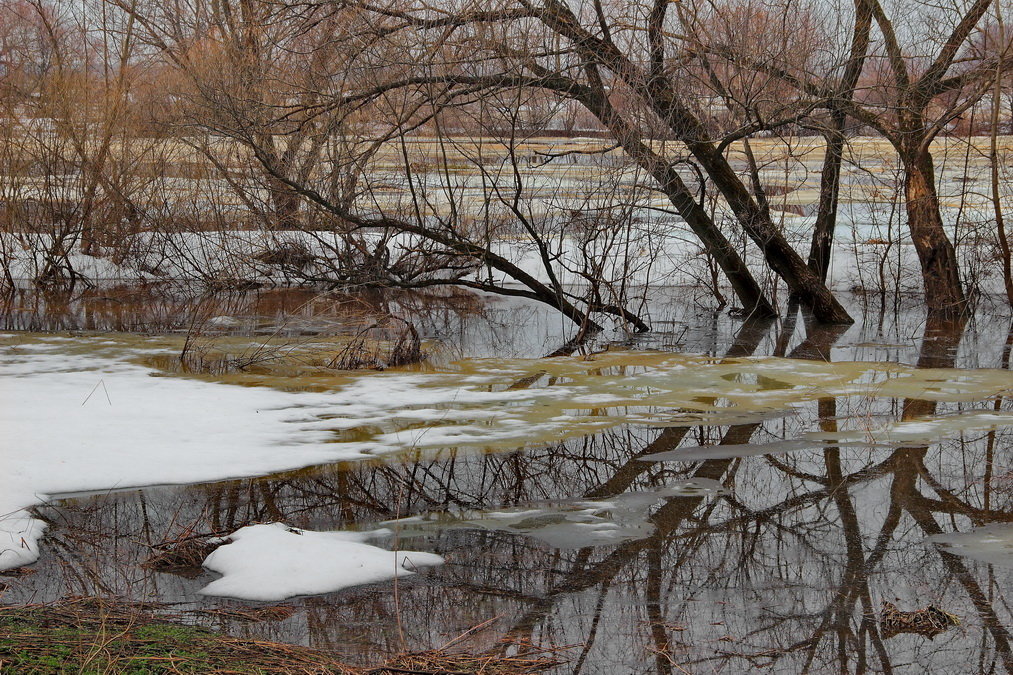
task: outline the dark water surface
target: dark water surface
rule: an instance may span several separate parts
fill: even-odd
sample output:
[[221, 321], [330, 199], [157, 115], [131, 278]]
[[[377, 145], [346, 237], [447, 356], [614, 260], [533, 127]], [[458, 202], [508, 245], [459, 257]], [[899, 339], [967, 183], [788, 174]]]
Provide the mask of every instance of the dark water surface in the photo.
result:
[[[336, 651], [352, 662], [374, 662], [398, 650], [439, 647], [480, 623], [495, 620], [460, 645], [471, 650], [508, 650], [516, 641], [566, 648], [560, 673], [860, 672], [1012, 672], [1010, 587], [1013, 580], [1013, 437], [1010, 426], [948, 426], [957, 413], [1013, 411], [1006, 395], [959, 401], [897, 388], [889, 396], [856, 392], [801, 400], [787, 414], [733, 424], [666, 427], [622, 425], [598, 433], [491, 453], [449, 447], [430, 454], [317, 467], [281, 475], [204, 485], [159, 487], [74, 498], [36, 510], [51, 525], [33, 574], [2, 579], [5, 603], [45, 602], [80, 594], [175, 603], [177, 608], [206, 611], [205, 622], [238, 635], [297, 643]], [[366, 322], [391, 312], [412, 319], [436, 364], [466, 357], [533, 358], [551, 352], [569, 337], [570, 327], [550, 312], [514, 301], [469, 296], [324, 296], [297, 289], [196, 299], [152, 289], [103, 289], [70, 299], [25, 293], [4, 308], [0, 330], [174, 333], [200, 326], [206, 334], [290, 336], [354, 332]], [[154, 571], [145, 565], [154, 544], [188, 533], [226, 532], [256, 521], [279, 521], [314, 530], [390, 527], [400, 547], [440, 553], [448, 562], [411, 578], [287, 602], [281, 620], [251, 622], [229, 614], [258, 604], [197, 596], [212, 574], [193, 577]], [[659, 349], [723, 359], [752, 356], [899, 363], [926, 368], [1010, 369], [1009, 313], [982, 309], [968, 326], [927, 325], [917, 306], [869, 316], [846, 331], [816, 330], [799, 318], [759, 325], [703, 309], [676, 289], [650, 306], [655, 331], [647, 336], [610, 335], [614, 349]], [[935, 635], [885, 631], [879, 620], [884, 600], [906, 611], [934, 607], [961, 620]], [[834, 435], [913, 421], [944, 421], [929, 437], [855, 438]], [[938, 384], [945, 387], [958, 373], [943, 369]], [[985, 528], [975, 539], [946, 537]], [[777, 392], [774, 376], [759, 389]], [[536, 379], [522, 386], [552, 386]]]

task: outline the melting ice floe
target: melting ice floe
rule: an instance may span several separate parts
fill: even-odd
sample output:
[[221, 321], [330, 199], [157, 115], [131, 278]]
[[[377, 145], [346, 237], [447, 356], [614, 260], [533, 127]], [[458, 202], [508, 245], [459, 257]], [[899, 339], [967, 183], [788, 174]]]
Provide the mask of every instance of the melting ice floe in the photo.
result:
[[363, 542], [389, 532], [382, 530], [362, 533], [348, 532], [316, 532], [292, 528], [280, 523], [246, 526], [228, 537], [229, 542], [212, 552], [204, 562], [204, 567], [224, 575], [201, 590], [202, 594], [260, 601], [277, 601], [296, 596], [327, 593], [358, 585], [372, 583], [413, 574], [415, 569], [443, 564], [443, 557], [430, 553], [386, 550]]
[[711, 479], [697, 478], [677, 481], [669, 485], [651, 490], [625, 492], [609, 499], [560, 501], [556, 503], [488, 511], [437, 512], [384, 522], [406, 537], [442, 529], [479, 529], [528, 536], [560, 549], [571, 549], [602, 545], [614, 545], [646, 538], [656, 531], [649, 518], [652, 507], [660, 501], [675, 497], [704, 497], [722, 494], [726, 491], [721, 484]]
[[971, 530], [965, 533], [952, 533], [932, 536], [927, 538], [927, 543], [933, 543], [952, 553], [993, 564], [1009, 567], [1013, 567], [1013, 525], [1007, 524], [993, 524]]
[[891, 445], [898, 447], [913, 447], [930, 445], [942, 439], [953, 437], [961, 432], [974, 431], [985, 431], [1013, 425], [1013, 411], [968, 410], [959, 413], [941, 415], [935, 418], [892, 421], [878, 428], [837, 432], [811, 432], [804, 435], [811, 442], [819, 442], [840, 445], [853, 445], [857, 443]]
[[[894, 364], [848, 363], [830, 364], [779, 359], [733, 359], [720, 362], [707, 357], [641, 352], [604, 354], [589, 362], [579, 358], [466, 361], [443, 373], [373, 373], [332, 378], [333, 392], [293, 393], [262, 387], [243, 387], [177, 377], [151, 377], [158, 372], [126, 360], [167, 349], [163, 343], [125, 339], [66, 337], [33, 338], [7, 335], [0, 343], [0, 431], [0, 570], [35, 561], [44, 525], [25, 510], [59, 495], [170, 483], [195, 483], [272, 473], [311, 465], [412, 450], [437, 451], [447, 447], [499, 450], [586, 435], [624, 424], [675, 426], [743, 423], [791, 413], [792, 407], [825, 396], [917, 396], [934, 400], [973, 401], [1013, 390], [1013, 374], [1006, 371], [921, 371]], [[974, 410], [964, 414], [888, 425], [874, 441], [933, 441], [968, 428], [991, 428], [1013, 424], [1013, 414]], [[870, 432], [845, 430], [832, 441], [869, 442]], [[527, 388], [511, 385], [526, 381], [537, 383]], [[832, 440], [815, 434], [806, 441]]]

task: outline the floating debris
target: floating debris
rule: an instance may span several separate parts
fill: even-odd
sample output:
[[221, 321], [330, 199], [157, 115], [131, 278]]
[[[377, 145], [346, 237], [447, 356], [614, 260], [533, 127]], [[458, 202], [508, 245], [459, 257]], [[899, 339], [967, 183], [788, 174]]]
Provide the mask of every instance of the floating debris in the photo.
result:
[[880, 625], [884, 638], [890, 638], [903, 633], [911, 633], [921, 635], [931, 639], [950, 628], [961, 624], [959, 617], [930, 605], [926, 608], [912, 611], [904, 611], [899, 609], [892, 602], [884, 601], [880, 615]]

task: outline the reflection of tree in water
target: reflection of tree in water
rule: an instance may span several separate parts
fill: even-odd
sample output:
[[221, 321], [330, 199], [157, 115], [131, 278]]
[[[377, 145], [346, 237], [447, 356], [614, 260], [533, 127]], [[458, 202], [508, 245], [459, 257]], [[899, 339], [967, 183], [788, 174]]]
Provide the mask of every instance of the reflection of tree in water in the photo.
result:
[[[54, 525], [51, 550], [36, 574], [11, 587], [7, 601], [87, 591], [192, 601], [202, 581], [148, 573], [126, 561], [140, 562], [149, 551], [133, 540], [155, 542], [189, 524], [202, 531], [229, 530], [255, 520], [281, 520], [304, 527], [327, 529], [434, 512], [556, 505], [652, 490], [689, 477], [723, 483], [728, 494], [660, 497], [646, 515], [647, 535], [613, 545], [556, 550], [531, 538], [496, 530], [435, 529], [430, 545], [449, 559], [446, 567], [398, 584], [396, 595], [390, 585], [298, 601], [302, 611], [278, 624], [230, 625], [231, 630], [367, 654], [401, 648], [398, 623], [411, 647], [429, 647], [491, 617], [501, 619], [469, 644], [474, 648], [499, 649], [498, 637], [574, 647], [567, 672], [633, 672], [786, 671], [1013, 671], [1009, 634], [1008, 573], [923, 544], [927, 535], [1013, 520], [1009, 494], [993, 487], [1008, 436], [1003, 432], [970, 433], [925, 447], [859, 448], [831, 445], [816, 450], [758, 456], [721, 456], [695, 462], [649, 462], [637, 458], [687, 445], [742, 445], [872, 424], [880, 414], [910, 420], [960, 408], [917, 399], [872, 401], [841, 397], [821, 399], [790, 418], [718, 428], [616, 429], [603, 434], [512, 454], [476, 455], [449, 450], [417, 461], [358, 464], [297, 472], [287, 476], [198, 487], [151, 490], [93, 501], [93, 512], [45, 508]], [[963, 625], [930, 639], [910, 633], [886, 638], [877, 620], [882, 601], [893, 599], [910, 610], [933, 604], [962, 618]], [[962, 326], [927, 326], [918, 366], [952, 368]], [[788, 339], [775, 341], [787, 356], [814, 358], [828, 354], [835, 335], [810, 329], [804, 341], [788, 352]], [[765, 337], [766, 326], [745, 325], [726, 356], [749, 356]], [[228, 602], [202, 600], [201, 607], [230, 606]], [[412, 539], [403, 546], [416, 549], [426, 544]]]
[[480, 299], [471, 293], [449, 290], [392, 293], [381, 289], [361, 289], [351, 292], [321, 293], [317, 288], [281, 287], [256, 290], [212, 293], [198, 286], [162, 283], [143, 286], [129, 285], [88, 288], [79, 291], [20, 289], [0, 295], [0, 329], [34, 332], [72, 331], [166, 332], [199, 328], [215, 316], [240, 317], [233, 330], [243, 334], [260, 334], [266, 329], [283, 336], [339, 330], [366, 317], [397, 315], [421, 318], [433, 332], [456, 329], [462, 316], [481, 314], [484, 308]]

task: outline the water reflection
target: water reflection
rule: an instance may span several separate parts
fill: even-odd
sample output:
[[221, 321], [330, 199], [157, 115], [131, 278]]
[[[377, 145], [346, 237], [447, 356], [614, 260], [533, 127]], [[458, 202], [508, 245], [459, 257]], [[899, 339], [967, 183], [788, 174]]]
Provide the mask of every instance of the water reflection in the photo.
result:
[[[840, 442], [853, 429], [879, 429], [941, 415], [1009, 415], [1013, 408], [1001, 391], [982, 403], [907, 396], [899, 389], [871, 396], [855, 391], [798, 401], [793, 415], [740, 423], [662, 428], [625, 425], [507, 453], [483, 454], [448, 447], [415, 459], [366, 466], [354, 462], [259, 479], [97, 496], [39, 510], [52, 525], [45, 556], [28, 576], [8, 579], [4, 602], [42, 601], [72, 594], [117, 595], [179, 603], [237, 634], [311, 644], [366, 662], [396, 649], [438, 646], [478, 623], [498, 619], [465, 643], [470, 649], [507, 649], [501, 639], [572, 647], [560, 672], [978, 672], [1013, 671], [1009, 632], [1011, 559], [1003, 555], [1013, 518], [1009, 425], [957, 427], [949, 437], [912, 435], [886, 447]], [[151, 546], [180, 534], [228, 531], [253, 522], [278, 520], [309, 529], [367, 528], [397, 520], [399, 546], [445, 555], [448, 564], [406, 581], [294, 601], [272, 621], [248, 622], [218, 610], [241, 610], [249, 605], [195, 596], [209, 579], [154, 573], [142, 563], [152, 555]], [[735, 324], [720, 316], [714, 332], [668, 334], [719, 360], [766, 354], [808, 359], [899, 358], [922, 368], [985, 367], [1009, 369], [1010, 339], [991, 326], [927, 325], [912, 339], [916, 315], [896, 316], [894, 332], [858, 327], [845, 335], [800, 323]], [[933, 606], [962, 622], [934, 636], [884, 630], [880, 620], [884, 601], [908, 612]], [[756, 454], [758, 446], [770, 444], [778, 453]]]

